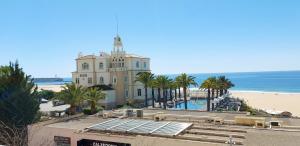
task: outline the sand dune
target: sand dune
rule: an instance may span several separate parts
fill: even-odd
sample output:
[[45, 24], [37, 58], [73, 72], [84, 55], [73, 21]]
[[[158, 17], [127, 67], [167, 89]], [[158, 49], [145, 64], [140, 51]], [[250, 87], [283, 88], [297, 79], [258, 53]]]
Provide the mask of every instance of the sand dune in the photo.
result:
[[300, 93], [284, 93], [268, 92], [264, 92], [238, 91], [231, 91], [231, 92], [234, 97], [238, 97], [242, 99], [246, 100], [249, 105], [255, 108], [268, 110], [283, 111], [288, 111], [290, 112], [294, 115], [292, 116], [296, 116], [300, 117]]

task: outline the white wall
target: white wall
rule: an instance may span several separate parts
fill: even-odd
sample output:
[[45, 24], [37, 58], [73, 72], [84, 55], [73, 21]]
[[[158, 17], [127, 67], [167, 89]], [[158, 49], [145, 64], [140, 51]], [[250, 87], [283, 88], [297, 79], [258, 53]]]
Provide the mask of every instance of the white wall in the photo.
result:
[[[127, 59], [126, 57], [126, 63], [129, 71], [130, 70], [150, 70], [150, 59], [148, 58], [142, 58], [128, 57]], [[139, 67], [136, 66], [136, 63], [139, 62]], [[146, 64], [146, 69], [144, 66], [144, 61]]]
[[97, 80], [97, 84], [100, 84], [100, 77], [103, 77], [104, 79], [104, 84], [106, 85], [111, 84], [110, 77], [110, 73], [108, 72], [97, 72], [96, 75]]
[[115, 105], [117, 101], [116, 100], [116, 95], [115, 90], [107, 90], [102, 92], [105, 93], [106, 97], [105, 95], [105, 99], [97, 101], [99, 102], [97, 103], [107, 106], [111, 106]]
[[[86, 59], [78, 59], [77, 62], [77, 70], [78, 68], [77, 72], [93, 72], [93, 59], [92, 58], [88, 58]], [[82, 67], [83, 62], [84, 63], [88, 63], [89, 65], [89, 66], [88, 70], [83, 70]]]

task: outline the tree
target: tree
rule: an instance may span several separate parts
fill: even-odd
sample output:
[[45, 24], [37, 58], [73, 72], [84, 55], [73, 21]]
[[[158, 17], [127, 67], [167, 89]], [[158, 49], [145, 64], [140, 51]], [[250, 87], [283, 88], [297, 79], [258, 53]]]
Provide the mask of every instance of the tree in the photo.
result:
[[156, 80], [156, 79], [154, 76], [153, 81], [152, 79], [150, 85], [152, 92], [151, 91], [152, 95], [152, 105], [153, 109], [155, 106], [155, 102], [153, 101], [155, 101], [155, 97], [153, 96], [155, 96], [154, 92], [156, 91], [153, 89], [157, 87]]
[[211, 92], [215, 92], [212, 90], [215, 86], [216, 82], [216, 78], [214, 77], [210, 77], [207, 79], [202, 83], [200, 87], [203, 88], [207, 89], [208, 92], [207, 97], [207, 111], [210, 111], [210, 104], [211, 96]]
[[168, 87], [168, 85], [170, 81], [170, 80], [167, 76], [159, 75], [161, 76], [157, 76], [156, 81], [159, 87], [159, 89], [162, 89], [163, 91], [164, 106], [164, 109], [166, 109], [167, 105], [167, 99], [166, 94], [165, 92]]
[[187, 110], [187, 88], [191, 85], [197, 86], [197, 83], [195, 81], [195, 77], [191, 76], [188, 76], [188, 75], [184, 73], [182, 74], [179, 76], [178, 76], [177, 80], [179, 81], [177, 81], [182, 88], [183, 86], [184, 100], [185, 106], [185, 110]]
[[175, 82], [177, 86], [178, 90], [178, 96], [180, 100], [181, 98], [181, 92], [180, 88], [181, 90], [180, 80], [180, 76], [178, 76], [175, 78]]
[[176, 94], [176, 90], [177, 86], [175, 81], [171, 79], [170, 78], [169, 85], [169, 90], [170, 100], [174, 100], [172, 99], [177, 97], [173, 97], [173, 93], [172, 95], [173, 92], [173, 88], [174, 89]]
[[228, 90], [229, 89], [233, 87], [234, 87], [234, 85], [229, 79], [224, 76], [219, 76], [218, 79], [218, 83], [220, 87], [220, 95], [221, 97], [224, 93], [226, 94]]
[[228, 90], [229, 89], [235, 86], [230, 80], [226, 78], [226, 82], [224, 83], [225, 85], [224, 84], [225, 89], [224, 87], [225, 91], [225, 94], [227, 94]]
[[90, 102], [91, 106], [91, 112], [92, 114], [96, 113], [96, 104], [99, 100], [104, 99], [105, 99], [105, 93], [104, 93], [100, 90], [99, 90], [96, 88], [89, 88], [86, 93], [84, 97], [84, 99]]
[[136, 82], [138, 81], [144, 84], [145, 94], [145, 106], [148, 107], [148, 94], [147, 90], [151, 83], [151, 82], [154, 78], [154, 74], [153, 74], [150, 72], [139, 72], [137, 75]]
[[86, 93], [86, 89], [83, 87], [72, 82], [71, 84], [65, 84], [65, 86], [62, 86], [63, 90], [59, 93], [57, 98], [63, 101], [67, 104], [71, 104], [70, 105], [69, 113], [72, 115], [76, 113], [76, 108], [85, 95]]
[[[27, 75], [23, 72], [22, 68], [20, 68], [18, 62], [12, 63], [8, 66], [1, 66], [0, 69], [0, 122], [8, 127], [6, 132], [5, 129], [0, 133], [5, 132], [10, 136], [14, 136], [12, 132], [8, 129], [16, 128], [17, 133], [22, 133], [20, 139], [27, 139], [28, 135], [27, 129], [27, 125], [31, 124], [39, 120], [38, 113], [39, 108], [39, 104], [38, 99], [36, 95], [37, 91], [37, 87], [35, 85], [31, 76]], [[26, 146], [29, 141], [23, 141], [22, 143], [14, 144], [17, 146], [22, 145]], [[11, 143], [5, 145], [15, 145]]]

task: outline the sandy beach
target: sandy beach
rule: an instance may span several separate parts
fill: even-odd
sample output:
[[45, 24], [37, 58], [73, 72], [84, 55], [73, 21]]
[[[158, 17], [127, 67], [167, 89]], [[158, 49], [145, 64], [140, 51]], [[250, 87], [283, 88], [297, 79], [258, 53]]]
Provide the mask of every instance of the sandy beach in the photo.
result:
[[38, 88], [38, 90], [51, 90], [55, 92], [60, 92], [62, 90], [62, 86], [64, 85], [39, 85]]
[[281, 93], [271, 92], [241, 91], [231, 91], [232, 95], [232, 96], [237, 97], [243, 99], [251, 106], [255, 108], [267, 110], [284, 111], [288, 111], [290, 112], [294, 115], [292, 116], [296, 116], [300, 117], [300, 104], [299, 106], [300, 100], [300, 93]]

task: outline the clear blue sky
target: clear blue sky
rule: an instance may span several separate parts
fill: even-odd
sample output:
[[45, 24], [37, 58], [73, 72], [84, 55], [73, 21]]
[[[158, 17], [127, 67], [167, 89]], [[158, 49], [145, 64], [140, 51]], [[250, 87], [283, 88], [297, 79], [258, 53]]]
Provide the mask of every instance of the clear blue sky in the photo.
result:
[[111, 52], [113, 38], [116, 33], [116, 25], [115, 14], [119, 19], [119, 33], [123, 40], [124, 47], [127, 52], [146, 56], [151, 58], [151, 68], [154, 73], [178, 73], [185, 72], [189, 73], [226, 72], [266, 71], [279, 70], [300, 70], [300, 1], [280, 0], [134, 0], [102, 0], [44, 0], [28, 1], [0, 0], [0, 64], [3, 65], [18, 59], [25, 71], [35, 77], [52, 77], [56, 74], [62, 77], [70, 77], [75, 68], [75, 59], [78, 53], [90, 54], [102, 51]]

